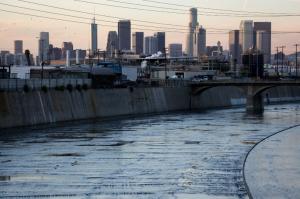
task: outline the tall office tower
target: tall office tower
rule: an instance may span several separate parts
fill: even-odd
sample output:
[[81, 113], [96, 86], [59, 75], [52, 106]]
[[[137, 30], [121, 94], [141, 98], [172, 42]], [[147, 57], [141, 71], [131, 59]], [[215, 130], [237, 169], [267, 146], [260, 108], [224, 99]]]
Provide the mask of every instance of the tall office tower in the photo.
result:
[[53, 47], [51, 55], [51, 60], [61, 60], [62, 58], [62, 53], [63, 55], [62, 50], [61, 48]]
[[239, 39], [240, 33], [240, 31], [238, 30], [233, 30], [229, 32], [229, 52], [231, 56], [231, 60], [237, 64], [240, 64], [241, 62], [241, 48]]
[[97, 26], [96, 21], [95, 16], [94, 18], [91, 25], [91, 50], [93, 55], [96, 51], [97, 53], [98, 47], [98, 24]]
[[195, 34], [196, 38], [195, 36], [197, 42], [196, 43], [197, 45], [195, 49], [196, 49], [194, 55], [196, 57], [201, 57], [205, 55], [206, 55], [206, 29], [204, 29], [201, 25], [200, 28], [197, 28], [196, 35]]
[[169, 44], [169, 56], [172, 57], [176, 58], [177, 57], [181, 57], [183, 55], [182, 50], [182, 44], [178, 44], [174, 43], [175, 44]]
[[109, 31], [107, 41], [106, 51], [109, 58], [110, 56], [110, 58], [114, 57], [115, 54], [118, 49], [118, 35], [116, 31]]
[[150, 41], [150, 37], [148, 36], [149, 37], [145, 37], [144, 40], [144, 54], [148, 56], [149, 55], [150, 55], [149, 51]]
[[152, 55], [158, 52], [157, 43], [158, 45], [157, 38], [158, 37], [152, 36], [148, 36], [150, 37], [145, 37], [144, 50], [144, 54], [147, 55]]
[[42, 32], [40, 33], [39, 46], [39, 61], [40, 63], [45, 61], [49, 61], [50, 56], [49, 55], [49, 32]]
[[5, 65], [5, 56], [6, 54], [10, 54], [10, 52], [8, 51], [0, 51], [0, 64], [1, 64]]
[[119, 50], [130, 50], [131, 44], [131, 24], [130, 20], [120, 20], [118, 23], [118, 42]]
[[165, 43], [166, 39], [165, 32], [158, 32], [154, 35], [157, 39], [157, 51], [159, 51], [163, 53], [165, 52], [166, 42]]
[[132, 50], [133, 50], [135, 54], [143, 54], [144, 50], [144, 32], [136, 32], [132, 34]]
[[256, 46], [258, 50], [262, 52], [264, 56], [264, 63], [266, 64], [270, 64], [271, 62], [271, 51], [270, 34], [268, 32], [264, 31], [256, 31], [256, 38], [257, 42]]
[[62, 59], [65, 59], [66, 57], [67, 51], [71, 52], [70, 53], [70, 58], [72, 58], [75, 56], [72, 56], [73, 48], [73, 43], [71, 42], [63, 42], [62, 45]]
[[190, 11], [190, 17], [189, 28], [187, 37], [186, 50], [186, 54], [191, 57], [194, 55], [194, 46], [196, 45], [195, 42], [194, 35], [196, 31], [196, 29], [198, 25], [197, 8], [191, 8]]
[[[264, 63], [266, 64], [270, 64], [271, 62], [271, 53], [272, 35], [272, 26], [271, 22], [254, 22], [254, 44], [257, 49], [263, 51], [264, 55]], [[259, 42], [258, 37], [260, 34], [260, 41]], [[259, 31], [260, 33], [259, 35], [258, 33]], [[261, 40], [263, 38], [264, 41]], [[260, 46], [259, 48], [259, 44], [260, 42]], [[262, 33], [263, 32], [265, 33]], [[262, 34], [264, 35], [261, 35]]]
[[14, 47], [15, 55], [19, 54], [23, 54], [23, 41], [21, 40], [15, 40], [14, 43]]
[[239, 40], [240, 38], [240, 43], [242, 51], [242, 53], [244, 53], [250, 49], [252, 49], [254, 45], [253, 42], [253, 21], [251, 20], [242, 20], [240, 24], [240, 35]]

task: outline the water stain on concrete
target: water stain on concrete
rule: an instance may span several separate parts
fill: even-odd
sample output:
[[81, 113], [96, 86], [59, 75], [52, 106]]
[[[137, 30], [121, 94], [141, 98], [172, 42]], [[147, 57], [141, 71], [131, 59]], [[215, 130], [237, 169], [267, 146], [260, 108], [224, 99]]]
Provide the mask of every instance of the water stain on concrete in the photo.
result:
[[55, 154], [49, 154], [46, 156], [57, 157], [83, 157], [84, 155], [77, 153], [63, 153], [59, 154], [53, 153]]

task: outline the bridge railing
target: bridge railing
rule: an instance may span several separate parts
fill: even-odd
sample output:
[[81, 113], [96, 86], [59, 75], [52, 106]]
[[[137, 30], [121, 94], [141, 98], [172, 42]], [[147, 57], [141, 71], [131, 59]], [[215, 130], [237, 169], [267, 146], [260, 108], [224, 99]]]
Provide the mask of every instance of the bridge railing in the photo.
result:
[[87, 85], [89, 88], [92, 84], [91, 79], [0, 79], [0, 90], [5, 91], [19, 91], [23, 90], [25, 85], [28, 86], [28, 89], [33, 90], [39, 90], [43, 87], [47, 87], [49, 89], [54, 89], [54, 88], [62, 86], [66, 87], [69, 85], [73, 85], [71, 86], [75, 87], [78, 85], [82, 85], [80, 86]]

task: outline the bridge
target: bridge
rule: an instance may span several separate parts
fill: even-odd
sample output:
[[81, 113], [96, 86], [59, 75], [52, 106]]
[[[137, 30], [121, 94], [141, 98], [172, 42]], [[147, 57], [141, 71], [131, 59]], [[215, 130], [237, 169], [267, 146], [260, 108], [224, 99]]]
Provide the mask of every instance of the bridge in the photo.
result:
[[293, 80], [277, 81], [267, 81], [263, 80], [257, 81], [253, 80], [247, 81], [240, 81], [234, 80], [232, 81], [213, 81], [197, 82], [193, 82], [189, 84], [192, 89], [192, 95], [195, 96], [200, 95], [207, 90], [213, 88], [218, 87], [222, 87], [227, 86], [236, 87], [242, 90], [246, 94], [247, 98], [246, 106], [247, 112], [260, 113], [264, 111], [264, 96], [261, 94], [265, 91], [271, 88], [282, 86], [300, 86], [300, 81]]

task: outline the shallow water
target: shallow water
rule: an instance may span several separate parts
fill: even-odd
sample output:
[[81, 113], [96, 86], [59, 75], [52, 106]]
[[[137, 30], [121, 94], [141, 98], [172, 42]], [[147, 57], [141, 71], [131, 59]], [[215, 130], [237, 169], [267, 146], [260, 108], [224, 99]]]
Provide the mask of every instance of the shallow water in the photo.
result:
[[300, 104], [294, 104], [286, 105], [267, 106], [265, 113], [259, 116], [247, 115], [243, 109], [209, 111], [204, 113], [179, 113], [114, 121], [75, 122], [55, 127], [43, 127], [34, 129], [12, 130], [0, 133], [0, 196], [5, 197], [102, 198], [196, 198], [211, 199], [247, 198], [242, 176], [242, 168], [245, 156], [254, 144], [265, 137], [278, 131], [300, 123]]

